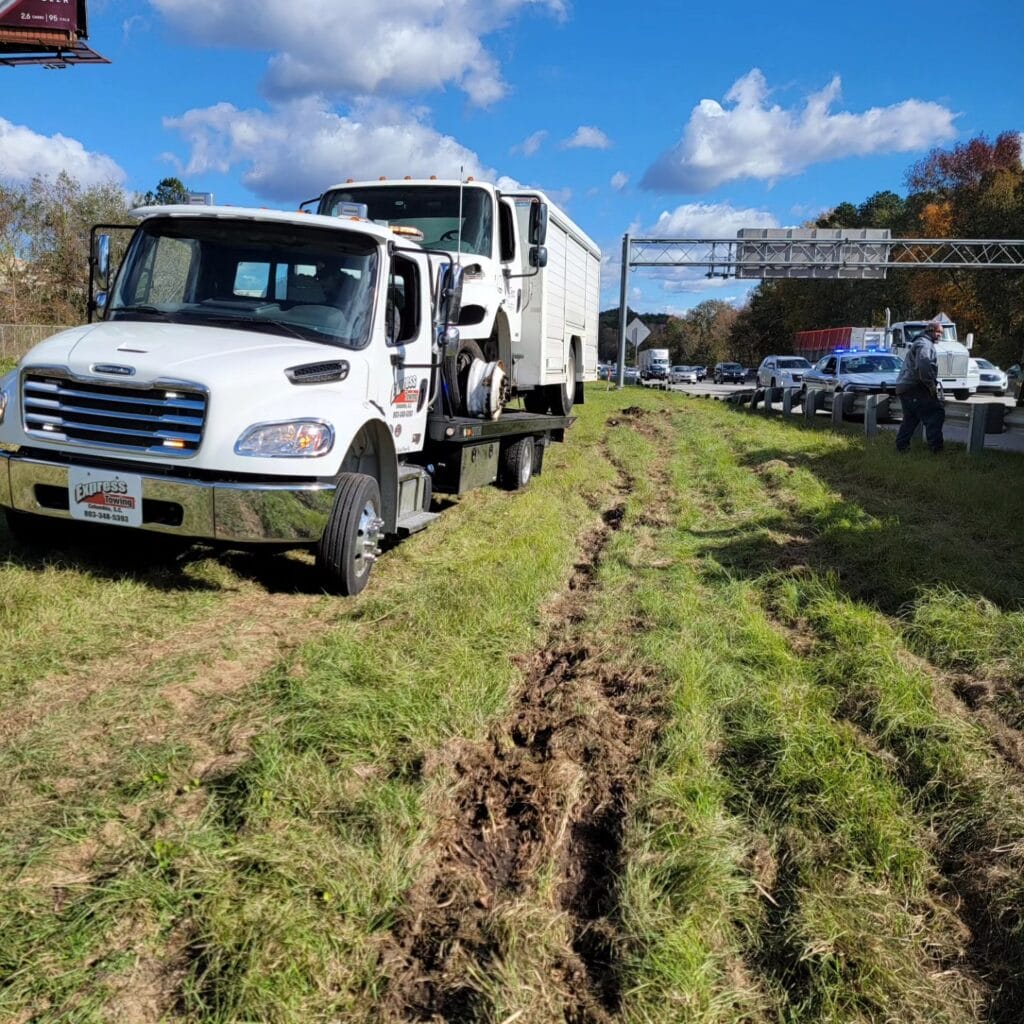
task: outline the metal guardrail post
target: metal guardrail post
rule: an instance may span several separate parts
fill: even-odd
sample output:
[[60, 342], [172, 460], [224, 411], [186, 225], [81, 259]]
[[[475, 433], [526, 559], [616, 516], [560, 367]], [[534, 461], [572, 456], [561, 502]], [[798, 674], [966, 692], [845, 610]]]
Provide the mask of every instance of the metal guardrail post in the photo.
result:
[[764, 390], [760, 388], [755, 388], [750, 400], [750, 410], [755, 411], [759, 402], [763, 400], [764, 396]]
[[804, 417], [806, 422], [811, 423], [815, 421], [820, 404], [823, 392], [819, 389], [812, 388], [807, 390], [803, 406]]
[[967, 447], [967, 454], [978, 454], [984, 451], [985, 434], [988, 416], [988, 403], [984, 404], [976, 404], [972, 406], [969, 413]]
[[868, 394], [865, 399], [864, 416], [864, 426], [866, 438], [870, 439], [876, 437], [878, 430], [878, 404], [879, 396], [876, 394]]
[[773, 404], [775, 397], [775, 389], [770, 387], [765, 389], [765, 393], [764, 404], [762, 410], [765, 416], [771, 415], [773, 411]]
[[782, 394], [782, 414], [784, 418], [789, 418], [792, 414], [792, 397], [793, 399], [792, 389], [788, 388], [784, 388]]
[[832, 400], [831, 419], [831, 426], [833, 431], [837, 430], [843, 425], [845, 408], [845, 394], [841, 392], [833, 394]]

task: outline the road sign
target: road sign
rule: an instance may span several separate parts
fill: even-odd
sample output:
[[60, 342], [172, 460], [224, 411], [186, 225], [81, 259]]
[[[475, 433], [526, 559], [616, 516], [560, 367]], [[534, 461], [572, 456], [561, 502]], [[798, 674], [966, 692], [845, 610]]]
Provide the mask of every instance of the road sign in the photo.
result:
[[627, 326], [626, 331], [626, 337], [635, 348], [641, 343], [650, 335], [650, 331], [642, 321], [638, 318], [634, 318]]

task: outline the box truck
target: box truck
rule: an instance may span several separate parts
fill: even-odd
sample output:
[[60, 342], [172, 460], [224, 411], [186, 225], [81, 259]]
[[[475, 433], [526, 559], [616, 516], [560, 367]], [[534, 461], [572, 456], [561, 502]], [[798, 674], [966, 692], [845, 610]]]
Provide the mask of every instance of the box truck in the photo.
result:
[[462, 340], [476, 342], [485, 362], [498, 364], [503, 374], [501, 406], [518, 395], [528, 411], [568, 415], [574, 403], [583, 402], [582, 382], [597, 379], [601, 252], [594, 242], [541, 191], [520, 188], [504, 191], [489, 182], [406, 178], [402, 180], [348, 181], [328, 187], [321, 196], [309, 201], [322, 216], [345, 216], [349, 209], [365, 207], [369, 219], [398, 230], [428, 250], [449, 253], [463, 269], [463, 301], [458, 326]]

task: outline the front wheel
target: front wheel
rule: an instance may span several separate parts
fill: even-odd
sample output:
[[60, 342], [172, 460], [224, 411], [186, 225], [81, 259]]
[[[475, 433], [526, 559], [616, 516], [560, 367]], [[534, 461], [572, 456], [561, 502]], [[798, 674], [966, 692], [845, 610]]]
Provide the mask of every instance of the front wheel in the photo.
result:
[[953, 392], [954, 396], [957, 401], [965, 401], [969, 399], [970, 393], [968, 389], [955, 389]]
[[375, 478], [361, 474], [347, 473], [341, 475], [328, 521], [318, 546], [316, 561], [318, 568], [340, 594], [348, 596], [360, 593], [367, 585], [372, 568], [380, 551], [384, 522], [380, 515], [381, 503], [379, 488]]

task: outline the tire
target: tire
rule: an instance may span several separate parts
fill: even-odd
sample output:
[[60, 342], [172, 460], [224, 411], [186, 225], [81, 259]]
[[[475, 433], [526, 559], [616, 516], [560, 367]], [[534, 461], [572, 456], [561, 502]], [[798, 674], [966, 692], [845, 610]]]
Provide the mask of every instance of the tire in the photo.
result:
[[954, 398], [958, 401], [967, 401], [970, 396], [970, 391], [967, 389], [955, 389], [953, 392]]
[[333, 506], [316, 554], [316, 566], [327, 579], [333, 590], [345, 596], [359, 594], [367, 584], [383, 538], [379, 487], [375, 479], [363, 474], [345, 473], [340, 476]]
[[560, 385], [550, 385], [547, 389], [549, 393], [548, 404], [550, 411], [556, 415], [569, 416], [574, 405], [577, 377], [576, 348], [574, 344], [570, 349], [565, 382]]
[[770, 386], [773, 390], [777, 387], [777, 383], [775, 377], [771, 378], [771, 382]]
[[444, 358], [444, 382], [448, 392], [452, 414], [459, 416], [467, 415], [467, 382], [470, 368], [474, 359], [483, 360], [483, 352], [475, 341], [467, 339], [460, 342], [454, 352]]
[[501, 453], [500, 481], [503, 488], [509, 490], [522, 490], [528, 485], [533, 474], [534, 454], [534, 441], [532, 437], [523, 437], [505, 446]]

